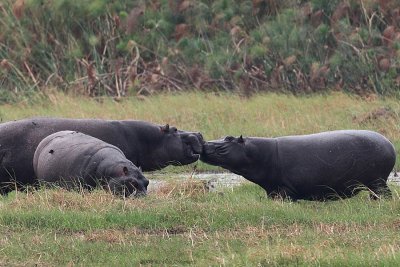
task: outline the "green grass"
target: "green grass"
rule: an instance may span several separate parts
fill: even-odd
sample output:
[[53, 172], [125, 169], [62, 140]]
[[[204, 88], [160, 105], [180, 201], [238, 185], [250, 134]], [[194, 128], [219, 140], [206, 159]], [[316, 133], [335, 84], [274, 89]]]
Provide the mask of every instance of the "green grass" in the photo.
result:
[[[47, 99], [36, 104], [22, 103], [15, 105], [0, 105], [0, 118], [4, 121], [34, 116], [56, 116], [80, 118], [134, 119], [147, 120], [162, 124], [166, 122], [187, 130], [200, 130], [208, 139], [217, 138], [225, 134], [256, 136], [273, 136], [308, 133], [329, 130], [348, 128], [377, 130], [387, 134], [389, 138], [399, 139], [399, 129], [398, 122], [400, 110], [400, 104], [397, 98], [365, 98], [339, 93], [295, 97], [290, 95], [268, 94], [261, 94], [256, 97], [244, 98], [234, 94], [224, 94], [188, 93], [172, 95], [158, 95], [147, 98], [125, 98], [118, 102], [114, 101], [110, 98], [99, 98], [95, 99], [80, 97], [74, 97], [56, 93], [49, 95]], [[394, 114], [387, 119], [383, 118], [362, 122], [358, 122], [354, 117], [361, 117], [380, 107], [390, 108]]]
[[[172, 181], [173, 172], [188, 172], [192, 167], [171, 167], [161, 172], [168, 184], [144, 198], [128, 200], [120, 199], [100, 190], [89, 193], [70, 192], [58, 189], [41, 189], [37, 191], [15, 192], [0, 198], [0, 265], [35, 265], [134, 266], [145, 265], [180, 266], [184, 265], [211, 266], [396, 266], [400, 264], [400, 189], [392, 184], [393, 200], [371, 201], [367, 193], [362, 193], [351, 199], [327, 202], [298, 201], [294, 202], [266, 199], [263, 189], [249, 182], [242, 186], [217, 193], [210, 193], [194, 182], [177, 184]], [[297, 98], [285, 95], [267, 94], [248, 99], [233, 95], [219, 95], [195, 93], [174, 95], [161, 95], [140, 100], [132, 98], [117, 102], [106, 98], [98, 100], [72, 97], [58, 94], [49, 95], [47, 101], [31, 105], [24, 103], [0, 106], [0, 117], [5, 121], [34, 116], [57, 116], [79, 118], [142, 119], [162, 124], [167, 122], [182, 129], [201, 131], [207, 139], [214, 139], [224, 135], [273, 136], [308, 133], [336, 129], [372, 129], [385, 134], [395, 145], [398, 152], [400, 147], [399, 122], [400, 107], [397, 100], [376, 98], [363, 99], [343, 94], [319, 95]], [[368, 116], [375, 110], [384, 106], [390, 110], [385, 116]], [[198, 163], [200, 170], [210, 170], [209, 166]]]
[[65, 265], [71, 263], [82, 265], [137, 265], [141, 264], [194, 265], [307, 265], [389, 265], [398, 263], [400, 255], [399, 213], [400, 205], [397, 189], [393, 187], [395, 198], [389, 201], [371, 201], [367, 194], [361, 194], [351, 199], [323, 203], [306, 201], [290, 202], [266, 199], [263, 190], [251, 183], [240, 187], [220, 193], [200, 193], [192, 195], [177, 195], [160, 192], [141, 199], [129, 200], [118, 199], [102, 191], [97, 191], [91, 194], [82, 194], [60, 190], [49, 190], [43, 189], [33, 193], [12, 195], [3, 198], [0, 219], [1, 244], [0, 257], [2, 264], [36, 264]]

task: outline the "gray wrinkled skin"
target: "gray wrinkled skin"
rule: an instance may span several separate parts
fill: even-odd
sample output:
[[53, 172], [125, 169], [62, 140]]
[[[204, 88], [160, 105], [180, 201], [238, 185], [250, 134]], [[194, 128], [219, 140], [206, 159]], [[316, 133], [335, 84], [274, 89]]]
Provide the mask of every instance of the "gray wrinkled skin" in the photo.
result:
[[8, 122], [0, 124], [0, 183], [2, 193], [6, 193], [14, 188], [15, 181], [17, 185], [35, 184], [35, 177], [32, 162], [35, 150], [41, 140], [53, 133], [65, 130], [78, 131], [97, 138], [119, 148], [125, 154], [126, 158], [144, 171], [158, 170], [169, 165], [185, 165], [197, 161], [202, 149], [203, 139], [200, 133], [181, 131], [173, 127], [160, 126], [149, 122], [129, 120], [72, 119], [54, 118], [33, 118]]
[[34, 170], [39, 181], [52, 184], [57, 184], [68, 189], [79, 188], [93, 188], [99, 185], [117, 195], [122, 195], [127, 197], [133, 195], [146, 195], [149, 181], [145, 178], [139, 169], [130, 161], [125, 156], [121, 150], [114, 146], [95, 138], [78, 132], [70, 131], [60, 131], [45, 138], [40, 142], [34, 154], [33, 163]]
[[268, 196], [296, 199], [321, 200], [351, 197], [364, 189], [370, 189], [371, 197], [376, 199], [380, 195], [390, 197], [391, 193], [386, 183], [387, 179], [395, 164], [396, 156], [394, 148], [388, 139], [376, 132], [361, 130], [341, 130], [308, 135], [280, 137], [276, 138], [236, 137], [229, 136], [223, 139], [208, 142], [204, 145], [201, 160], [207, 163], [225, 168], [259, 185], [266, 190]]

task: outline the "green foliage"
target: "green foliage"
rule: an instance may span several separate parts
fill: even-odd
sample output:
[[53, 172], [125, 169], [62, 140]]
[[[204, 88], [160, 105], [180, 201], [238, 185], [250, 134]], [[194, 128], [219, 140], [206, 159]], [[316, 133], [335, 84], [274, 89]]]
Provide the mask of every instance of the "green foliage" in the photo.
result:
[[[396, 6], [397, 0], [383, 4], [376, 0], [366, 2], [361, 5], [358, 1], [324, 0], [298, 1], [249, 1], [227, 0], [172, 1], [82, 0], [60, 0], [50, 1], [36, 0], [18, 1], [6, 0], [0, 6], [0, 62], [0, 101], [5, 102], [27, 98], [50, 85], [92, 96], [109, 95], [120, 97], [133, 93], [130, 88], [148, 92], [181, 90], [194, 88], [209, 89], [240, 90], [244, 92], [282, 89], [295, 94], [336, 88], [362, 94], [373, 92], [383, 94], [398, 92], [399, 70], [399, 33], [394, 13], [388, 12]], [[394, 26], [394, 32], [388, 41], [383, 35], [389, 26]], [[390, 64], [380, 62], [382, 58], [390, 59]]]
[[312, 0], [310, 1], [313, 8], [313, 10], [322, 10], [327, 16], [328, 17], [332, 14], [338, 5], [338, 4], [342, 2], [339, 0]]

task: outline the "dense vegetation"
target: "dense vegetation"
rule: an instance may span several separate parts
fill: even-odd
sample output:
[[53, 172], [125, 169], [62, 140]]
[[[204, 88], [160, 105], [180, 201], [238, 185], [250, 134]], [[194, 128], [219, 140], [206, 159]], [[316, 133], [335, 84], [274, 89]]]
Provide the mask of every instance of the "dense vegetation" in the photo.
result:
[[160, 91], [178, 91], [190, 89], [239, 91], [246, 96], [259, 91], [283, 91], [297, 94], [325, 90], [346, 90], [362, 94], [371, 92], [382, 94], [399, 92], [400, 82], [400, 0], [314, 0], [306, 1], [256, 0], [250, 1], [228, 0], [163, 0], [141, 1], [117, 0], [3, 0], [0, 7], [0, 100], [4, 102], [52, 87], [87, 95], [110, 95], [118, 97], [135, 94], [150, 94]]

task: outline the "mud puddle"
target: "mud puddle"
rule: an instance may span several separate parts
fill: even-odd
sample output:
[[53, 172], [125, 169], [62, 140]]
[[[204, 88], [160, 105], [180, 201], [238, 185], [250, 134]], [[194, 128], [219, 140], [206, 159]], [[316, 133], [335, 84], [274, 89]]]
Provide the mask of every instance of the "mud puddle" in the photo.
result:
[[154, 191], [163, 186], [167, 185], [169, 181], [173, 180], [174, 181], [193, 179], [204, 182], [205, 186], [210, 192], [214, 192], [226, 188], [232, 188], [240, 185], [245, 182], [249, 182], [241, 176], [231, 173], [225, 172], [227, 173], [197, 173], [193, 175], [189, 173], [185, 174], [167, 175], [169, 176], [168, 180], [162, 180], [162, 175], [156, 174], [151, 174], [147, 176], [150, 182], [148, 187], [148, 191], [150, 192]]
[[[227, 188], [232, 188], [240, 185], [246, 182], [251, 183], [244, 178], [242, 176], [227, 172], [221, 173], [208, 173], [184, 174], [169, 175], [167, 176], [172, 177], [167, 180], [161, 180], [162, 175], [156, 174], [152, 174], [148, 175], [150, 182], [148, 187], [148, 191], [151, 192], [156, 190], [161, 187], [166, 185], [171, 180], [181, 180], [194, 179], [204, 181], [205, 185], [210, 192], [215, 192]], [[400, 173], [394, 173], [394, 172], [389, 175], [388, 181], [393, 184], [400, 186]]]

